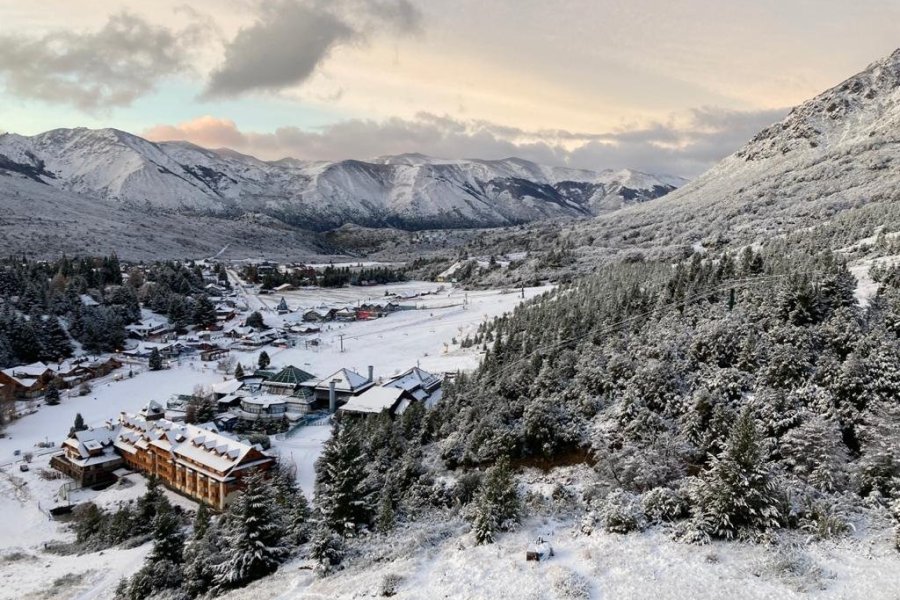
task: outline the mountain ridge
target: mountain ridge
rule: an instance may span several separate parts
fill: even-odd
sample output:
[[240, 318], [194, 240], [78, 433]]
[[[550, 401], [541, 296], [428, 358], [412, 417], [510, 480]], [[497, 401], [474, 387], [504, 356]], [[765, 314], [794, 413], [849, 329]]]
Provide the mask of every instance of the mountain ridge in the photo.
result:
[[660, 197], [685, 182], [679, 177], [654, 175], [628, 170], [595, 171], [546, 166], [516, 158], [499, 160], [439, 159], [413, 153], [371, 160], [305, 161], [288, 158], [269, 162], [228, 149], [208, 149], [183, 141], [153, 142], [118, 129], [56, 129], [29, 137], [11, 133], [0, 135], [0, 172], [15, 172], [56, 188], [106, 202], [230, 218], [245, 213], [262, 213], [303, 229], [323, 231], [349, 223], [370, 227], [395, 227], [408, 230], [495, 227], [561, 217], [587, 217]]

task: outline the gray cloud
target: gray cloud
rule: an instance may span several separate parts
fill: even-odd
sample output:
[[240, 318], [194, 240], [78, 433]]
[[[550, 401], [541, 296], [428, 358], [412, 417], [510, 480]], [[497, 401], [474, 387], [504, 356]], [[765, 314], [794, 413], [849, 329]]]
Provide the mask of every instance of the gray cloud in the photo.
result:
[[515, 156], [546, 164], [592, 169], [631, 168], [651, 172], [695, 176], [740, 147], [761, 129], [784, 116], [786, 109], [744, 112], [702, 107], [668, 123], [654, 123], [644, 127], [601, 133], [584, 133], [564, 131], [530, 131], [479, 121], [468, 121], [422, 112], [413, 119], [392, 118], [382, 121], [355, 119], [342, 121], [314, 131], [291, 127], [282, 127], [270, 133], [242, 132], [233, 121], [204, 117], [175, 126], [158, 126], [145, 132], [148, 138], [156, 140], [184, 139], [208, 147], [229, 147], [267, 159], [286, 157], [314, 160], [366, 159], [374, 156], [418, 152], [440, 157], [497, 159]]
[[160, 79], [186, 69], [189, 58], [188, 52], [204, 34], [204, 28], [196, 24], [178, 32], [150, 24], [139, 17], [128, 13], [112, 15], [103, 27], [95, 32], [76, 33], [63, 30], [53, 31], [38, 37], [27, 37], [14, 34], [0, 34], [0, 72], [8, 92], [21, 97], [68, 104], [89, 111], [130, 104], [137, 98], [153, 90]]
[[204, 96], [208, 98], [217, 97], [233, 97], [252, 90], [278, 90], [298, 84], [307, 79], [335, 48], [343, 44], [363, 43], [367, 36], [380, 30], [401, 33], [416, 31], [420, 25], [420, 14], [408, 0], [264, 0], [260, 5], [260, 12], [255, 23], [240, 30], [234, 38], [226, 44], [224, 62], [211, 73]]

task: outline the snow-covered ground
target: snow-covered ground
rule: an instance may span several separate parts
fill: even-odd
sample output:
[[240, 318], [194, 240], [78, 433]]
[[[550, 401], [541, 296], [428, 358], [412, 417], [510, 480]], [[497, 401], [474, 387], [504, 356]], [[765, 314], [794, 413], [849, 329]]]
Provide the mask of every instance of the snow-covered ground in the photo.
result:
[[[224, 596], [222, 600], [241, 600], [249, 598], [334, 599], [379, 597], [383, 579], [388, 575], [399, 576], [395, 599], [442, 598], [533, 600], [635, 600], [651, 598], [655, 600], [799, 600], [805, 598], [844, 600], [894, 600], [900, 587], [900, 558], [887, 536], [810, 544], [806, 549], [735, 542], [718, 542], [702, 546], [673, 541], [667, 531], [660, 529], [624, 535], [595, 531], [591, 536], [583, 535], [572, 522], [530, 519], [515, 533], [501, 535], [493, 545], [475, 546], [464, 524], [420, 523], [389, 538], [373, 539], [370, 551], [350, 563], [346, 569], [324, 578], [315, 577], [304, 560], [288, 564], [273, 576]], [[525, 549], [539, 535], [550, 541], [556, 555], [545, 562], [525, 562]]]

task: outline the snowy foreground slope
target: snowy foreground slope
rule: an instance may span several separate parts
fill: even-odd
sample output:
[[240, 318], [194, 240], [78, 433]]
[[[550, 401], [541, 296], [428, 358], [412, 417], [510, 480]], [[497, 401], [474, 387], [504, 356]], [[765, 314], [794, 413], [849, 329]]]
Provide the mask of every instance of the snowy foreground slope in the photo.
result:
[[[655, 528], [640, 534], [619, 535], [598, 531], [586, 536], [569, 518], [528, 518], [517, 532], [501, 535], [494, 544], [476, 546], [463, 521], [416, 523], [388, 536], [369, 539], [364, 554], [349, 561], [345, 569], [324, 578], [315, 576], [308, 561], [288, 563], [272, 576], [221, 597], [225, 600], [260, 598], [298, 599], [379, 597], [386, 577], [398, 577], [395, 597], [406, 599], [445, 598], [532, 600], [624, 600], [653, 598], [660, 600], [755, 600], [812, 598], [842, 600], [895, 600], [900, 582], [900, 560], [887, 535], [861, 536], [836, 542], [780, 547], [734, 542], [718, 542], [700, 546], [673, 541], [665, 528]], [[545, 562], [525, 562], [525, 549], [539, 535], [550, 542], [556, 555]]]
[[384, 157], [373, 161], [307, 162], [290, 159], [266, 162], [228, 150], [209, 150], [182, 142], [154, 143], [119, 130], [57, 129], [29, 137], [12, 134], [0, 135], [0, 173], [10, 173], [94, 200], [121, 206], [232, 218], [247, 213], [261, 213], [287, 224], [311, 230], [326, 230], [348, 223], [377, 227], [388, 226], [413, 229], [503, 226], [556, 217], [585, 217], [662, 196], [683, 183], [682, 178], [650, 175], [632, 171], [589, 171], [542, 166], [522, 159], [488, 160], [444, 160], [415, 155]]

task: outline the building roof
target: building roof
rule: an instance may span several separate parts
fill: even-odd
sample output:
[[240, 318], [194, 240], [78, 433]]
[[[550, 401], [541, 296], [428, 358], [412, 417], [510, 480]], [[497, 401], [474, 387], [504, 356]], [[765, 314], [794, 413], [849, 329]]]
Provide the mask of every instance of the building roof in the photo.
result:
[[335, 380], [335, 388], [337, 392], [352, 393], [356, 393], [374, 385], [374, 383], [370, 381], [365, 377], [347, 368], [343, 368], [329, 376], [320, 380], [316, 386], [317, 389], [324, 390], [329, 390], [331, 381]]
[[341, 411], [348, 412], [371, 413], [379, 413], [385, 410], [392, 410], [407, 392], [401, 388], [379, 387], [372, 387], [361, 394], [350, 399], [347, 403], [340, 407]]
[[244, 404], [258, 405], [266, 409], [273, 405], [284, 405], [287, 401], [286, 396], [270, 395], [261, 395], [257, 396], [247, 396], [241, 398], [241, 403]]
[[221, 394], [228, 395], [232, 394], [238, 390], [244, 385], [243, 381], [236, 379], [232, 379], [217, 383], [211, 385], [211, 390], [216, 394]]
[[86, 459], [91, 456], [90, 451], [106, 448], [112, 448], [113, 443], [119, 431], [120, 425], [112, 425], [101, 427], [88, 429], [74, 432], [73, 437], [67, 438], [62, 444], [74, 448], [78, 453], [81, 458]]
[[296, 387], [305, 382], [316, 378], [315, 376], [290, 364], [264, 383], [266, 386], [273, 385], [280, 387]]
[[53, 372], [44, 362], [36, 362], [31, 364], [13, 367], [2, 370], [2, 373], [20, 385], [27, 388], [33, 386], [37, 381], [41, 377], [49, 371]]
[[131, 453], [137, 448], [146, 448], [153, 445], [171, 453], [176, 462], [189, 461], [191, 468], [204, 467], [216, 478], [225, 479], [233, 468], [240, 464], [254, 450], [253, 446], [204, 428], [193, 425], [177, 423], [164, 419], [149, 421], [139, 416], [123, 413], [120, 417], [120, 423], [115, 443], [116, 448]]
[[441, 381], [440, 377], [423, 370], [418, 367], [412, 367], [412, 368], [390, 379], [384, 386], [396, 387], [411, 392], [419, 389], [423, 389], [427, 392], [440, 385]]

